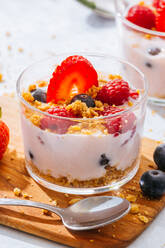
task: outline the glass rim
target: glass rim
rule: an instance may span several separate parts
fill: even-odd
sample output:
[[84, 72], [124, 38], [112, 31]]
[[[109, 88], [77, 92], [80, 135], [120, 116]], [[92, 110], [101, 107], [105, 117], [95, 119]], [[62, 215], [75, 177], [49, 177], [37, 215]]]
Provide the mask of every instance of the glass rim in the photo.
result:
[[118, 11], [117, 0], [115, 2], [115, 7], [117, 11], [117, 17], [119, 17], [122, 21], [124, 23], [131, 28], [137, 31], [138, 31], [149, 34], [155, 36], [160, 36], [158, 37], [162, 36], [165, 37], [165, 32], [162, 32], [154, 30], [147, 29], [139, 26], [133, 23], [128, 20]]
[[139, 105], [143, 103], [147, 97], [148, 88], [148, 84], [145, 75], [135, 66], [119, 57], [103, 54], [105, 53], [92, 53], [82, 52], [78, 52], [74, 54], [79, 54], [83, 56], [97, 57], [110, 59], [121, 63], [127, 65], [135, 70], [140, 76], [143, 82], [144, 86], [144, 91], [142, 96], [141, 99], [128, 109], [126, 109], [114, 114], [110, 114], [106, 116], [102, 116], [90, 118], [75, 118], [67, 117], [53, 116], [53, 115], [46, 112], [40, 110], [33, 106], [29, 103], [22, 97], [22, 93], [20, 89], [21, 81], [22, 78], [25, 72], [26, 72], [35, 65], [54, 58], [66, 55], [67, 58], [67, 56], [71, 56], [71, 52], [65, 53], [61, 53], [57, 54], [54, 56], [48, 57], [46, 58], [33, 63], [29, 66], [24, 69], [18, 78], [16, 84], [16, 90], [17, 96], [22, 103], [27, 107], [33, 111], [37, 112], [50, 118], [57, 119], [65, 120], [78, 121], [86, 121], [101, 120], [115, 117], [120, 116], [123, 114], [128, 113], [132, 111]]

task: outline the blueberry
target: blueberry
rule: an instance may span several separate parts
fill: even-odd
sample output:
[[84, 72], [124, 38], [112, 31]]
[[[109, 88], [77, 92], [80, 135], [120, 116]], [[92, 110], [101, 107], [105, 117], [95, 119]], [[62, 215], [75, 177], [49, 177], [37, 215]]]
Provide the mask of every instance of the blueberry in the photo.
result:
[[153, 56], [158, 55], [161, 51], [161, 49], [156, 47], [154, 48], [150, 48], [148, 49], [148, 53]]
[[29, 152], [29, 156], [32, 161], [34, 158], [34, 156], [32, 152], [30, 150]]
[[109, 163], [110, 159], [107, 158], [105, 154], [101, 154], [101, 156], [99, 157], [101, 157], [99, 161], [99, 164], [102, 165], [107, 165]]
[[33, 91], [31, 92], [33, 93], [31, 93], [35, 100], [39, 101], [40, 102], [46, 103], [46, 97], [47, 99], [46, 92], [44, 90], [37, 88], [39, 89], [37, 89]]
[[145, 64], [148, 68], [152, 68], [152, 64], [148, 62], [145, 63]]
[[80, 101], [85, 103], [87, 106], [88, 107], [95, 107], [95, 103], [92, 97], [86, 94], [79, 94], [77, 95], [76, 95], [72, 98], [71, 103], [75, 102], [76, 100], [80, 100]]
[[158, 198], [162, 196], [165, 192], [165, 173], [159, 170], [152, 170], [145, 172], [142, 176], [140, 180], [140, 185], [141, 189], [144, 194], [145, 195], [151, 198]]
[[165, 144], [162, 144], [158, 146], [157, 147], [154, 152], [153, 156], [154, 160], [157, 165], [159, 169], [160, 170], [165, 171]]

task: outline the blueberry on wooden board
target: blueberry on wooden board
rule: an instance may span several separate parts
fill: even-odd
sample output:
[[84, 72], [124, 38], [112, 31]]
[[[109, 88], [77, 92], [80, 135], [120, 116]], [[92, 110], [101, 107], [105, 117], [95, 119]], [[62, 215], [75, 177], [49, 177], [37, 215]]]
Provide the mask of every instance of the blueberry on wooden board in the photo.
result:
[[162, 144], [158, 146], [157, 147], [155, 150], [153, 155], [154, 161], [158, 167], [159, 170], [165, 171], [165, 144]]
[[146, 171], [141, 177], [140, 182], [140, 186], [143, 193], [150, 198], [158, 198], [162, 196], [165, 192], [165, 173], [159, 170], [148, 170], [150, 171]]

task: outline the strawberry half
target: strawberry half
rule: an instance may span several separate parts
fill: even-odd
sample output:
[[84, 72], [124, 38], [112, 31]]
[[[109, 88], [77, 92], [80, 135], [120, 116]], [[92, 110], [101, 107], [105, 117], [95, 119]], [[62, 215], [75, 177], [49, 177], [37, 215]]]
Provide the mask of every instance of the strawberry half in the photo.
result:
[[75, 55], [76, 56], [71, 56], [64, 60], [56, 69], [53, 73], [53, 75], [48, 86], [47, 97], [47, 102], [53, 101], [55, 103], [68, 99], [69, 97], [74, 95], [77, 94], [85, 93], [88, 89], [92, 87], [93, 85], [98, 86], [98, 78], [96, 70], [94, 69], [92, 65], [88, 60], [81, 56]]

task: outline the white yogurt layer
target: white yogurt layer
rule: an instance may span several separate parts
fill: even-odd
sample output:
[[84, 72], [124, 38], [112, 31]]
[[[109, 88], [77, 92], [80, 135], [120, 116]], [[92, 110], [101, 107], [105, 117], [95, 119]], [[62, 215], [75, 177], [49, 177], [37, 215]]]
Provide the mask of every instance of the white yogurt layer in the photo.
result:
[[[29, 120], [22, 116], [22, 123], [24, 142], [25, 155], [27, 160], [30, 160], [29, 151], [33, 156], [32, 161], [39, 171], [46, 174], [49, 172], [53, 177], [66, 177], [69, 179], [87, 180], [101, 177], [105, 175], [106, 171], [103, 165], [98, 164], [102, 153], [110, 160], [109, 164], [116, 167], [119, 170], [124, 170], [132, 165], [132, 164], [139, 154], [141, 123], [137, 124], [136, 130], [132, 138], [131, 135], [133, 131], [129, 131], [116, 137], [110, 134], [106, 135], [94, 134], [90, 135], [74, 134], [67, 134], [61, 135], [42, 130], [32, 124]], [[127, 140], [130, 140], [125, 144], [123, 143]]]
[[[122, 48], [124, 55], [125, 58], [130, 62], [139, 68], [145, 75], [148, 80], [149, 84], [149, 95], [155, 97], [165, 97], [165, 79], [164, 75], [165, 69], [165, 40], [161, 38], [157, 37], [153, 37], [150, 39], [145, 38], [145, 34], [139, 33], [141, 32], [136, 32], [130, 29], [129, 30], [123, 26], [121, 41]], [[157, 55], [152, 55], [147, 51], [157, 48], [161, 50]]]

